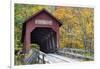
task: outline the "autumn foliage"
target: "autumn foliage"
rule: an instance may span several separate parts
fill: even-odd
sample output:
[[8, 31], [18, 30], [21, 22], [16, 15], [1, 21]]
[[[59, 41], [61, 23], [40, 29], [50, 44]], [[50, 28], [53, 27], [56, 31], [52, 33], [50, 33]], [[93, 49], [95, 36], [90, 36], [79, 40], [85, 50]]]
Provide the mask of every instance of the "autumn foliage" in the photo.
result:
[[66, 47], [73, 48], [78, 48], [85, 49], [83, 48], [88, 48], [92, 47], [90, 48], [93, 49], [94, 43], [94, 29], [93, 31], [94, 27], [93, 22], [94, 14], [94, 10], [93, 8], [79, 7], [71, 7], [67, 6], [69, 7], [61, 6], [54, 6], [38, 5], [33, 5], [29, 4], [31, 5], [23, 4], [15, 4], [15, 31], [14, 29], [15, 33], [15, 49], [18, 48], [22, 47], [20, 46], [22, 45], [20, 39], [21, 41], [21, 37], [22, 25], [25, 20], [34, 14], [38, 11], [42, 9], [46, 9], [48, 11], [52, 14], [58, 19], [62, 22], [62, 26], [60, 28], [60, 47], [62, 48]]

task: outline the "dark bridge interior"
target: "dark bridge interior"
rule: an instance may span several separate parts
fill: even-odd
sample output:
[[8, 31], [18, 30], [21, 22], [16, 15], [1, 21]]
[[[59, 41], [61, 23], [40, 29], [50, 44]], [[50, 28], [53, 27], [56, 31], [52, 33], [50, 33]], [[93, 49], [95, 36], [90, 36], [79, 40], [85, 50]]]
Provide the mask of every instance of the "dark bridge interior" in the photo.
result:
[[56, 51], [57, 45], [57, 38], [56, 40], [57, 36], [56, 38], [56, 32], [51, 29], [52, 28], [46, 28], [38, 27], [34, 29], [31, 33], [31, 43], [34, 43], [40, 45], [40, 50], [43, 52], [48, 53], [52, 53]]

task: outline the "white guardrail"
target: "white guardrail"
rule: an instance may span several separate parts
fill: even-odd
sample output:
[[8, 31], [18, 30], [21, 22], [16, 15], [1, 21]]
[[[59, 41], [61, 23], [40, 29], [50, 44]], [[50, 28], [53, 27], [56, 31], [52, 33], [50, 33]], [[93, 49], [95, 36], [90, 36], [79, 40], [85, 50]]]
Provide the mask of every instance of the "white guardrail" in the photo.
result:
[[[79, 49], [67, 48], [62, 48], [64, 49], [59, 49], [58, 52], [59, 54], [63, 54], [69, 56], [70, 57], [82, 59], [88, 59], [93, 60], [94, 58], [94, 56], [86, 56], [85, 53], [89, 53], [91, 51]], [[93, 50], [92, 53], [94, 53]]]
[[39, 63], [41, 63], [46, 64], [44, 63], [49, 64], [50, 64], [50, 61], [45, 57], [48, 55], [43, 52], [39, 51]]
[[50, 63], [49, 60], [48, 61], [45, 57], [48, 55], [40, 51], [36, 50], [37, 51], [30, 50], [30, 52], [29, 53], [25, 55], [24, 62], [26, 64], [36, 63], [43, 64], [47, 63], [45, 64]]
[[[53, 59], [53, 57], [51, 57], [50, 56], [50, 54], [47, 54], [38, 50], [30, 50], [30, 52], [29, 53], [25, 55], [24, 62], [26, 64], [31, 64], [35, 63], [36, 65], [36, 63], [41, 64], [50, 64], [54, 62], [52, 61]], [[57, 53], [55, 54], [59, 54], [59, 56], [63, 55], [70, 58], [74, 58], [73, 59], [75, 58], [85, 60], [83, 59], [93, 60], [94, 58], [94, 56], [89, 56], [83, 55], [87, 52], [90, 52], [88, 51], [87, 51], [80, 49], [66, 48], [62, 48], [64, 49], [59, 49]], [[55, 59], [55, 56], [54, 58], [56, 61], [57, 59], [58, 58]], [[50, 58], [48, 58], [49, 56]], [[50, 59], [52, 58], [52, 60]], [[67, 55], [68, 56], [66, 56], [66, 55]], [[60, 59], [59, 58], [59, 60], [60, 60]], [[61, 61], [62, 61], [62, 60], [61, 59]]]

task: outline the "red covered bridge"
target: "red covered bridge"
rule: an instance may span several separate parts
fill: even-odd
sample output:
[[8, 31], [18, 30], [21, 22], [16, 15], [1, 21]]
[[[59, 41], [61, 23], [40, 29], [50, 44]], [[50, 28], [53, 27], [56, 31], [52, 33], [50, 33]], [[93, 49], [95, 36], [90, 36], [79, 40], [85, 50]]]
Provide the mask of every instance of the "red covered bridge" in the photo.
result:
[[47, 11], [44, 9], [35, 14], [23, 23], [22, 34], [23, 51], [23, 53], [28, 53], [31, 48], [31, 43], [35, 43], [40, 45], [40, 50], [46, 53], [55, 52], [58, 47], [59, 49], [59, 27], [62, 25], [60, 21]]

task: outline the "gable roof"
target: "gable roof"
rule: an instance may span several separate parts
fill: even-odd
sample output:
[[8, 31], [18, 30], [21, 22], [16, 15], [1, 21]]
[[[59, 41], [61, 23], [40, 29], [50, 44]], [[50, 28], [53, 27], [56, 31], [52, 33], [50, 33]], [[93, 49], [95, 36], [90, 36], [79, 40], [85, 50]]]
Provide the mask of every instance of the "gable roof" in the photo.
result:
[[60, 20], [55, 17], [50, 13], [46, 10], [44, 9], [41, 10], [33, 15], [24, 22], [25, 23], [29, 22], [31, 20], [40, 14], [44, 12], [45, 13], [55, 20], [56, 21], [57, 21], [60, 27], [62, 24]]

